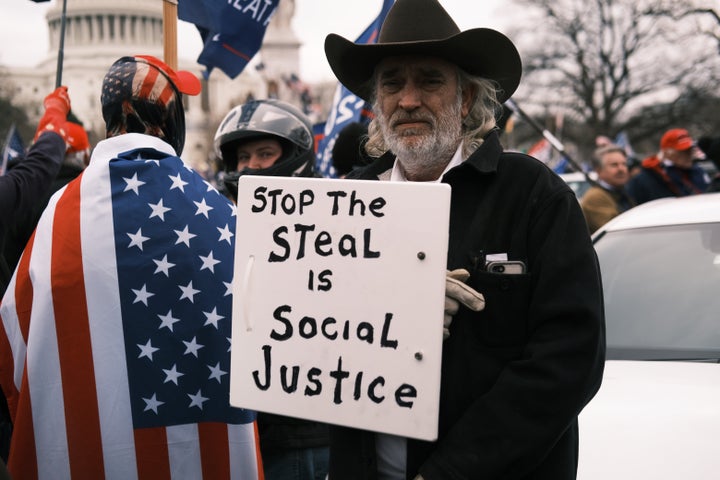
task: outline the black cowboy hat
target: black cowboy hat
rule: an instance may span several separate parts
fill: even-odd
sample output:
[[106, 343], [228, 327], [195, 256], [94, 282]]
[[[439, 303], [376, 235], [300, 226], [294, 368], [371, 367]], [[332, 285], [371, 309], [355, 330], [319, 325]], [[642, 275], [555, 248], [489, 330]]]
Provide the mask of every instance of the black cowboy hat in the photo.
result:
[[502, 103], [513, 94], [519, 83], [522, 70], [520, 55], [514, 45], [505, 35], [489, 28], [476, 28], [461, 32], [457, 25], [437, 0], [397, 0], [389, 11], [380, 31], [377, 44], [356, 44], [336, 34], [329, 34], [325, 41], [326, 56], [335, 75], [344, 86], [363, 99], [369, 100], [370, 92], [368, 84], [377, 65], [385, 57], [416, 54], [441, 58], [458, 66], [468, 73], [492, 80], [498, 83], [501, 89], [499, 99]]

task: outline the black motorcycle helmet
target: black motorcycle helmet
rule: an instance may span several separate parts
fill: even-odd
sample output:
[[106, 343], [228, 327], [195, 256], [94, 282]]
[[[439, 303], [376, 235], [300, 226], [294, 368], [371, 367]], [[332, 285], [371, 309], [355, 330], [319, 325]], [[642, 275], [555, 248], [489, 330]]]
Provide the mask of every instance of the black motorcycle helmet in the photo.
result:
[[[314, 176], [315, 153], [312, 126], [309, 119], [297, 108], [283, 101], [269, 99], [265, 100], [255, 100], [233, 108], [220, 123], [214, 139], [215, 150], [222, 162], [225, 173], [223, 181], [233, 198], [237, 199], [237, 185], [239, 177], [243, 175], [299, 176], [308, 177]], [[238, 142], [249, 141], [273, 136], [282, 144], [283, 154], [272, 166], [262, 169], [245, 168], [237, 172], [237, 150]]]

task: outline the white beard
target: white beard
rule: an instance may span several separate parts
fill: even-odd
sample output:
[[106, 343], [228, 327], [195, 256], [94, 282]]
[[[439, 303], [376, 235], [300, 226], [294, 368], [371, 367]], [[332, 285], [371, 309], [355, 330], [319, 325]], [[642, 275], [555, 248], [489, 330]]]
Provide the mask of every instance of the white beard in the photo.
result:
[[[462, 130], [461, 107], [461, 99], [458, 95], [457, 102], [449, 105], [440, 112], [437, 117], [426, 111], [409, 113], [401, 109], [397, 110], [390, 119], [386, 119], [383, 115], [379, 115], [377, 119], [387, 147], [394, 153], [408, 176], [415, 176], [421, 172], [437, 169], [439, 162], [444, 162], [443, 168], [447, 165], [460, 144]], [[418, 120], [426, 122], [431, 125], [431, 131], [423, 135], [417, 129], [409, 129], [398, 135], [390, 126], [400, 119], [405, 120]], [[376, 104], [376, 111], [381, 111]]]

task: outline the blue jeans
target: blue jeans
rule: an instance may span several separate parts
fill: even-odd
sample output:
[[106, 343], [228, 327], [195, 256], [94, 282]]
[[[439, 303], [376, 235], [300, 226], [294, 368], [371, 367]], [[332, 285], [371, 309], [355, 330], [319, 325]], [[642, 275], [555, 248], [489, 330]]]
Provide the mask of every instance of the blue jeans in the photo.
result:
[[329, 452], [329, 447], [319, 447], [315, 448], [294, 449], [277, 451], [268, 453], [262, 453], [262, 457], [265, 477], [266, 480], [324, 480], [328, 474]]

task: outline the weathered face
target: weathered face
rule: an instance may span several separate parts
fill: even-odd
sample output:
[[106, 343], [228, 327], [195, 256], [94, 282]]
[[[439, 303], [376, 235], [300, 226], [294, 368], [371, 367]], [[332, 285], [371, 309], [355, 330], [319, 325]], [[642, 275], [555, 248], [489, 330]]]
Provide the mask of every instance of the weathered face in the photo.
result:
[[274, 165], [277, 160], [282, 156], [282, 148], [281, 143], [277, 140], [268, 138], [239, 143], [237, 150], [237, 156], [238, 162], [237, 167], [237, 171], [241, 171], [246, 168], [255, 169], [264, 169]]
[[624, 186], [629, 179], [629, 175], [626, 156], [620, 152], [609, 152], [602, 156], [602, 165], [598, 173], [599, 178], [615, 188], [620, 188]]
[[456, 66], [438, 58], [419, 56], [401, 56], [384, 59], [376, 70], [376, 97], [375, 110], [386, 141], [391, 150], [396, 154], [406, 170], [411, 172], [434, 167], [436, 162], [447, 164], [460, 142], [462, 119], [467, 115], [471, 96], [459, 88]]

